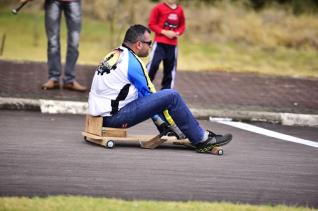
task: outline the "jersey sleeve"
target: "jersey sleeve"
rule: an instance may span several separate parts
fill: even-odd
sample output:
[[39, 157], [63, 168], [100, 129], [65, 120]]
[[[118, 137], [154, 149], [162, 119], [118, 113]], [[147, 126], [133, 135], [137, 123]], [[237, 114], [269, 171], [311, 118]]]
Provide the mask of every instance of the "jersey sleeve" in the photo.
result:
[[148, 76], [147, 70], [141, 61], [135, 55], [129, 54], [128, 73], [128, 80], [135, 86], [138, 91], [138, 96], [146, 96], [156, 91]]

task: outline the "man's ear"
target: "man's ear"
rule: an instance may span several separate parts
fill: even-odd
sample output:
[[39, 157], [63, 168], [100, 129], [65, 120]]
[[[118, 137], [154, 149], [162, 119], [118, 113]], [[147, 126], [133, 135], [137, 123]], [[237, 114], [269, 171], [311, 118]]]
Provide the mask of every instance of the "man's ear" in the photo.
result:
[[138, 40], [135, 44], [137, 49], [140, 50], [142, 47], [142, 43], [139, 41]]

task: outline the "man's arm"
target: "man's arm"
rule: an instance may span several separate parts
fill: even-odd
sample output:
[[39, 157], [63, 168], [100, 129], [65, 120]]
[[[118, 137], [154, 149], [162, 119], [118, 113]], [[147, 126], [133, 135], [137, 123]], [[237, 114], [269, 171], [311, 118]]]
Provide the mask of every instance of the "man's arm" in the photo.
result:
[[147, 70], [143, 63], [140, 59], [136, 57], [136, 62], [140, 63], [135, 66], [129, 67], [128, 68], [128, 80], [135, 86], [138, 91], [138, 94], [142, 96], [145, 96], [152, 93], [156, 92], [155, 88], [150, 79], [148, 75]]
[[148, 23], [149, 28], [154, 32], [158, 34], [160, 34], [162, 30], [162, 28], [158, 25], [160, 16], [159, 10], [156, 5], [156, 7], [154, 7], [151, 11]]

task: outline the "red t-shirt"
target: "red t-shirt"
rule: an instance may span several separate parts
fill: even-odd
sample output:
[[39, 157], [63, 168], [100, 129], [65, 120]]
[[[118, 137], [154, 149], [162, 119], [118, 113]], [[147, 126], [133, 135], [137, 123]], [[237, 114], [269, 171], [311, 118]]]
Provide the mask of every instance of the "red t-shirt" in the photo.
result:
[[152, 10], [150, 16], [148, 24], [149, 28], [155, 33], [155, 37], [154, 40], [159, 43], [163, 43], [171, 45], [177, 45], [177, 38], [170, 39], [162, 34], [160, 33], [163, 29], [167, 30], [171, 30], [179, 33], [179, 35], [182, 35], [185, 29], [185, 18], [183, 10], [183, 8], [179, 5], [174, 9], [173, 9], [167, 5], [168, 4], [162, 2], [162, 3], [157, 4]]

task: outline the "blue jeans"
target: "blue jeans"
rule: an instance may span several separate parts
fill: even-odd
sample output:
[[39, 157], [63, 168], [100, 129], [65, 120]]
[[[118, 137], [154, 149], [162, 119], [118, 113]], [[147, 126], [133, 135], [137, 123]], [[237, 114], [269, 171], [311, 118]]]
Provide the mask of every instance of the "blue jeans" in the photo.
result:
[[49, 79], [53, 80], [58, 81], [61, 74], [61, 65], [60, 42], [60, 29], [61, 15], [63, 11], [65, 17], [67, 29], [67, 48], [65, 68], [64, 73], [64, 77], [63, 79], [64, 83], [69, 83], [75, 80], [75, 65], [79, 54], [78, 50], [81, 27], [81, 0], [74, 1], [68, 2], [64, 2], [56, 0], [45, 0], [45, 25], [48, 42], [47, 56], [48, 58], [48, 65]]
[[194, 145], [198, 144], [203, 138], [204, 133], [204, 129], [200, 126], [198, 122], [194, 117], [182, 98], [178, 92], [172, 89], [165, 89], [160, 91], [144, 97], [139, 98], [136, 100], [131, 102], [119, 110], [120, 111], [112, 116], [103, 118], [103, 126], [107, 127], [122, 128], [131, 127], [158, 114], [162, 113], [166, 108], [169, 112], [169, 113], [179, 128], [187, 137], [191, 142]]

